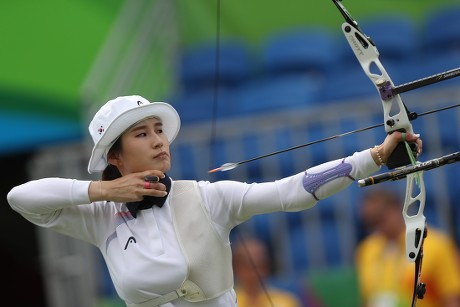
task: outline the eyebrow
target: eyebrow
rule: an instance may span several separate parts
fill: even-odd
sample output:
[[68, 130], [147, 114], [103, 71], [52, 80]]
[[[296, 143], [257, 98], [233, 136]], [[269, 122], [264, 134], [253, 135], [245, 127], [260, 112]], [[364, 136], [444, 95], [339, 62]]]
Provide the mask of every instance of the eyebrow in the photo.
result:
[[[142, 124], [137, 126], [136, 126], [130, 129], [129, 132], [133, 132], [144, 129], [148, 128], [149, 125], [147, 124]], [[154, 125], [155, 128], [161, 127], [163, 126], [162, 122], [156, 122]]]

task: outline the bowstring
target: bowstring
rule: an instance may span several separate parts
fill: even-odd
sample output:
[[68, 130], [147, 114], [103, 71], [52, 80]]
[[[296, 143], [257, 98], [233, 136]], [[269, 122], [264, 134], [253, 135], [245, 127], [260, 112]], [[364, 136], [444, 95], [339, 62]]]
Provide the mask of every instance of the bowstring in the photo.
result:
[[[215, 69], [214, 73], [213, 96], [213, 103], [212, 118], [211, 127], [210, 146], [212, 153], [216, 142], [217, 128], [218, 101], [219, 94], [220, 72], [220, 35], [221, 29], [220, 31], [221, 15], [221, 4], [220, 0], [216, 0], [216, 33], [215, 38], [216, 36], [215, 47]], [[213, 154], [211, 154], [210, 164], [214, 159]]]
[[[214, 155], [214, 146], [216, 146], [217, 132], [217, 121], [219, 98], [220, 69], [220, 45], [221, 37], [220, 33], [221, 19], [221, 0], [216, 0], [216, 24], [215, 57], [214, 85], [213, 92], [213, 105], [211, 129], [210, 144], [211, 155], [210, 156], [210, 164], [215, 160]], [[264, 281], [260, 275], [257, 269], [255, 261], [252, 256], [249, 252], [242, 234], [237, 232], [242, 245], [247, 256], [250, 264], [257, 277], [259, 283], [262, 289], [264, 294], [269, 302], [271, 307], [275, 307], [272, 299], [268, 291]]]

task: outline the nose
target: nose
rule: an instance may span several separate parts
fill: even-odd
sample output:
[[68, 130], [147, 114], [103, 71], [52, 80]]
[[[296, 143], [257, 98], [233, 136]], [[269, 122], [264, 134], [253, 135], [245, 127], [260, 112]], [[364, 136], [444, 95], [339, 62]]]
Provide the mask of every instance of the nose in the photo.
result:
[[152, 144], [153, 148], [159, 148], [163, 147], [164, 143], [163, 144], [163, 139], [158, 135], [157, 134], [153, 134]]

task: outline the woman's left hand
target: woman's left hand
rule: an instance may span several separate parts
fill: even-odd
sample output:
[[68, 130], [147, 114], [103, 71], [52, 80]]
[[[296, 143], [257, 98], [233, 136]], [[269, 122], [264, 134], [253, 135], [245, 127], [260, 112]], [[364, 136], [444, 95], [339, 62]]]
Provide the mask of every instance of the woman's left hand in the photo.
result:
[[[421, 154], [422, 150], [422, 140], [420, 139], [420, 135], [416, 134], [408, 133], [403, 134], [403, 133], [396, 131], [387, 135], [383, 143], [371, 149], [371, 154], [375, 162], [380, 165], [382, 164], [386, 164], [390, 156], [400, 142], [405, 141], [413, 143], [416, 143], [417, 147], [416, 148], [416, 158]], [[403, 140], [403, 135], [405, 136], [405, 140]], [[379, 156], [381, 159], [380, 161]]]

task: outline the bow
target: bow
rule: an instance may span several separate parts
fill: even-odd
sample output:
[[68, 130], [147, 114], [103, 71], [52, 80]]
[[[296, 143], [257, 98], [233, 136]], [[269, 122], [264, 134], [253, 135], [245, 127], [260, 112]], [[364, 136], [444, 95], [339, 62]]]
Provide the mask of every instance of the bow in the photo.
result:
[[[395, 87], [390, 77], [385, 70], [379, 59], [379, 53], [374, 42], [364, 33], [339, 0], [332, 0], [346, 20], [342, 25], [342, 30], [350, 46], [366, 74], [370, 79], [379, 93], [383, 107], [384, 117], [384, 124], [386, 133], [397, 131], [405, 133], [413, 133], [412, 125], [409, 120], [417, 118], [417, 113], [410, 113], [404, 104], [399, 94], [392, 91]], [[425, 187], [423, 179], [423, 169], [407, 174], [407, 182], [404, 206], [402, 212], [406, 226], [406, 257], [411, 262], [415, 262], [415, 276], [412, 306], [416, 306], [417, 299], [423, 299], [427, 287], [420, 281], [423, 255], [423, 243], [427, 234], [426, 227], [426, 219], [423, 213], [425, 205]], [[411, 153], [416, 150], [414, 144], [410, 148], [408, 142], [401, 142], [389, 158], [387, 165], [389, 169], [400, 167], [410, 163], [417, 164]], [[416, 214], [409, 214], [413, 207], [417, 210]], [[378, 72], [371, 72], [371, 68], [377, 68]]]

